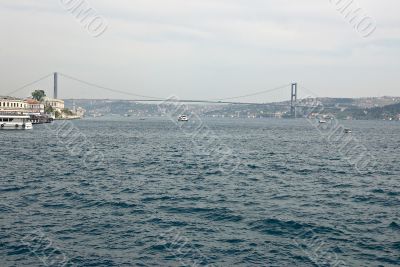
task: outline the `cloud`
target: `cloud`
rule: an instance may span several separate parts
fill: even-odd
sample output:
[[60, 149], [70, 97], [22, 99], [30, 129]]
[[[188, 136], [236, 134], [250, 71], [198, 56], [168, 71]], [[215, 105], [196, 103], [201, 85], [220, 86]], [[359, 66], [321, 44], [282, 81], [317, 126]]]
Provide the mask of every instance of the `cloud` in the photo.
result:
[[[23, 0], [17, 1], [3, 0], [0, 6], [0, 30], [4, 36], [0, 48], [0, 72], [4, 78], [0, 94], [52, 71], [61, 71], [112, 87], [130, 90], [140, 94], [151, 94], [166, 97], [175, 93], [184, 98], [216, 98], [213, 96], [227, 97], [264, 89], [296, 80], [314, 89], [322, 96], [361, 96], [383, 94], [391, 95], [398, 94], [394, 71], [398, 68], [400, 30], [399, 19], [396, 13], [400, 6], [399, 2], [393, 0], [375, 1], [357, 0], [360, 7], [377, 21], [377, 31], [368, 38], [362, 38], [334, 7], [329, 0], [323, 1], [255, 0], [251, 1], [237, 0], [150, 0], [86, 1], [109, 21], [109, 29], [99, 38], [90, 37], [72, 15], [65, 11], [59, 1], [41, 0], [33, 1]], [[92, 89], [65, 82], [67, 86], [61, 95], [65, 97], [93, 97]], [[100, 91], [96, 96], [113, 98], [112, 94]], [[375, 81], [384, 82], [384, 86], [377, 88], [379, 84]], [[282, 98], [288, 97], [284, 94], [275, 97]], [[40, 86], [49, 87], [51, 82]]]

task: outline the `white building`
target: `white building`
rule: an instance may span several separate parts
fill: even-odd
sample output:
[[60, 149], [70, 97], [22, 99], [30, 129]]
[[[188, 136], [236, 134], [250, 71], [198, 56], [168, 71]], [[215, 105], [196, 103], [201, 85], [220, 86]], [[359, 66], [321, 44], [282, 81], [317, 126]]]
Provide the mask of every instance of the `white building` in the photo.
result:
[[45, 113], [45, 105], [34, 99], [28, 99], [26, 100], [28, 112], [31, 115], [40, 115]]
[[59, 99], [51, 99], [47, 97], [46, 96], [43, 100], [45, 106], [50, 106], [56, 111], [60, 112], [65, 108], [64, 103], [64, 101]]
[[80, 118], [84, 117], [84, 116], [86, 112], [86, 110], [81, 107], [78, 107], [75, 112], [77, 116], [82, 117]]
[[27, 109], [27, 103], [23, 100], [18, 98], [10, 97], [0, 97], [0, 112], [13, 113], [19, 113], [21, 114], [26, 113]]

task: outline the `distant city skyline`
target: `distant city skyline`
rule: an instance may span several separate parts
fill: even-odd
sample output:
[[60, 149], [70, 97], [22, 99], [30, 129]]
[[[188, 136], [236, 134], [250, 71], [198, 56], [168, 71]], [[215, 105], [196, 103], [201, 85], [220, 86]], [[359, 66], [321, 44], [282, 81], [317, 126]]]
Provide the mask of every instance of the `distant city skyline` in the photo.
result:
[[[348, 1], [318, 1], [258, 0], [252, 1], [236, 0], [204, 0], [200, 1], [180, 0], [163, 1], [159, 0], [110, 1], [58, 0], [17, 1], [3, 0], [0, 4], [0, 27], [3, 37], [0, 47], [2, 83], [0, 89], [0, 96], [52, 72], [62, 72], [107, 87], [138, 94], [166, 98], [174, 94], [181, 99], [222, 99], [269, 89], [294, 82], [313, 91], [318, 97], [353, 97], [400, 96], [397, 75], [400, 68], [400, 19], [397, 14], [400, 7], [400, 2], [392, 0], [375, 1], [369, 0], [353, 0], [366, 19], [363, 24], [355, 25], [335, 3], [351, 3]], [[59, 84], [59, 98], [131, 98], [121, 94], [95, 89], [60, 77]], [[275, 91], [265, 95], [244, 98], [239, 101], [267, 102], [289, 100], [290, 91]], [[52, 77], [42, 82], [26, 88], [12, 96], [28, 96], [33, 89], [42, 89], [52, 97]], [[299, 97], [310, 95], [299, 87]]]

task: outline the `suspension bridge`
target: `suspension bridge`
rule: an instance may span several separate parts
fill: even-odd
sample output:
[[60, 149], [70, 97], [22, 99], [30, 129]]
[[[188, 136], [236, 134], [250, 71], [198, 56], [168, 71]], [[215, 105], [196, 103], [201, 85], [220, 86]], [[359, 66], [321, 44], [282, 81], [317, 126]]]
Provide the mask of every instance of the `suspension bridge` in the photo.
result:
[[[138, 94], [126, 91], [111, 88], [103, 86], [77, 78], [69, 75], [58, 72], [54, 72], [38, 79], [7, 93], [10, 96], [26, 88], [34, 85], [44, 80], [53, 77], [53, 96], [56, 100], [58, 98], [59, 76], [80, 83], [84, 85], [102, 90], [134, 97], [133, 99], [124, 99], [121, 101], [144, 102], [169, 102], [192, 103], [217, 104], [246, 105], [256, 105], [273, 106], [286, 107], [290, 108], [290, 113], [291, 117], [296, 118], [297, 108], [301, 107], [304, 108], [316, 108], [315, 104], [298, 104], [298, 83], [290, 83], [269, 89], [243, 95], [219, 99], [211, 99], [207, 100], [195, 99], [181, 99], [156, 97], [152, 96]], [[246, 98], [261, 95], [284, 89], [290, 89], [290, 101], [275, 103], [259, 103], [235, 101], [233, 100]], [[308, 91], [310, 91], [303, 87], [302, 88]]]

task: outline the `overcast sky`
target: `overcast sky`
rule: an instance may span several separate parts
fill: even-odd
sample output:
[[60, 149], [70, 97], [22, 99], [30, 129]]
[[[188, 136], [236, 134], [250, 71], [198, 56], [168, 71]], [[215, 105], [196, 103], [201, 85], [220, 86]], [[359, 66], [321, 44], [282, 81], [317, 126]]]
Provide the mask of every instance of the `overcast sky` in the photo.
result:
[[[387, 95], [400, 96], [400, 88], [398, 78], [400, 70], [400, 0], [354, 0], [355, 5], [361, 8], [362, 13], [374, 19], [377, 29], [365, 39], [336, 8], [334, 3], [341, 0], [129, 0], [86, 0], [87, 5], [95, 9], [108, 26], [102, 35], [95, 37], [75, 18], [76, 14], [66, 9], [66, 2], [79, 0], [0, 0], [0, 30], [1, 34], [0, 51], [1, 95], [52, 72], [56, 71], [108, 87], [139, 94], [164, 97], [175, 95], [181, 98], [209, 99], [224, 98], [251, 93], [272, 88], [295, 81], [314, 92], [319, 96], [348, 97], [381, 96]], [[60, 77], [59, 96], [63, 98], [133, 98], [128, 96], [83, 86]], [[287, 89], [256, 97], [251, 97], [243, 100], [264, 102], [288, 99], [291, 92]], [[51, 95], [51, 78], [19, 92], [15, 96], [27, 96], [32, 89], [44, 89]], [[300, 88], [301, 95], [310, 94]]]

